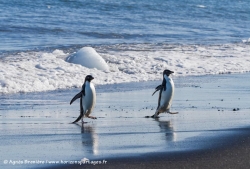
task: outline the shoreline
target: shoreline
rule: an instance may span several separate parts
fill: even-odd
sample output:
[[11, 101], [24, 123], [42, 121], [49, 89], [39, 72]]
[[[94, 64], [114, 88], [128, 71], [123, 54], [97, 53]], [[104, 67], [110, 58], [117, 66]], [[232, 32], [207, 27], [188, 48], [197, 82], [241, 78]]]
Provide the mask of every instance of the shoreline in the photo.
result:
[[[18, 165], [19, 168], [89, 168], [96, 167], [115, 168], [146, 168], [155, 167], [162, 168], [168, 166], [183, 168], [193, 167], [210, 168], [205, 159], [210, 160], [211, 165], [218, 163], [215, 158], [228, 159], [233, 157], [235, 151], [248, 151], [249, 139], [249, 107], [248, 103], [249, 93], [248, 87], [250, 82], [243, 80], [249, 78], [250, 74], [244, 74], [222, 75], [197, 77], [175, 78], [176, 89], [172, 109], [181, 112], [177, 115], [161, 114], [159, 119], [143, 118], [154, 112], [158, 96], [151, 96], [157, 82], [142, 84], [133, 88], [137, 90], [121, 90], [130, 88], [133, 84], [113, 85], [99, 93], [96, 107], [93, 115], [99, 118], [95, 120], [85, 119], [87, 123], [83, 126], [70, 124], [78, 115], [79, 107], [78, 103], [69, 106], [69, 101], [74, 95], [76, 90], [44, 93], [26, 94], [20, 95], [19, 98], [14, 97], [2, 99], [3, 107], [0, 116], [2, 123], [0, 133], [3, 137], [0, 144], [2, 151], [3, 160], [45, 160], [58, 161], [63, 160], [67, 161], [74, 160], [78, 161], [84, 158], [95, 161], [100, 159], [107, 161], [107, 165], [68, 165], [64, 164], [48, 165]], [[7, 168], [14, 166], [2, 164], [0, 166]], [[246, 165], [246, 160], [239, 164]], [[244, 145], [238, 144], [244, 141]], [[240, 82], [235, 84], [231, 81]], [[224, 153], [223, 158], [219, 155]]]

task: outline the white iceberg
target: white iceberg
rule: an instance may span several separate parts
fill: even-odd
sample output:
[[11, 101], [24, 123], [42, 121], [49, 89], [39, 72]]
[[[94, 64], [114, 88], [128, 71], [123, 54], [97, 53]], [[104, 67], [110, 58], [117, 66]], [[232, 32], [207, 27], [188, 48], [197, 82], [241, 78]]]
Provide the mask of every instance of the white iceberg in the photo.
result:
[[108, 71], [109, 71], [109, 67], [108, 65], [102, 57], [91, 47], [84, 47], [82, 48], [74, 54], [67, 57], [66, 61], [71, 63], [78, 64], [79, 64], [85, 67], [90, 68], [95, 68], [99, 70]]

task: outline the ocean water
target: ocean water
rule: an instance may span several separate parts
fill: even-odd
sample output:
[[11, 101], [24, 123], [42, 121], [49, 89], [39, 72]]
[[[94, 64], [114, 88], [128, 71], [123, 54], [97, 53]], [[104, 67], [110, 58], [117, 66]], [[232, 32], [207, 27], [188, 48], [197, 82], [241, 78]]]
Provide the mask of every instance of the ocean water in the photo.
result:
[[[80, 87], [86, 75], [91, 73], [95, 78], [94, 83], [97, 85], [139, 81], [160, 80], [162, 71], [167, 68], [175, 71], [175, 76], [182, 76], [242, 72], [250, 72], [250, 1], [236, 0], [143, 0], [132, 1], [96, 0], [87, 1], [79, 0], [49, 0], [37, 1], [1, 0], [0, 6], [0, 93], [16, 93], [44, 91]], [[108, 71], [89, 68], [68, 62], [67, 58], [86, 46], [93, 48], [109, 65]]]

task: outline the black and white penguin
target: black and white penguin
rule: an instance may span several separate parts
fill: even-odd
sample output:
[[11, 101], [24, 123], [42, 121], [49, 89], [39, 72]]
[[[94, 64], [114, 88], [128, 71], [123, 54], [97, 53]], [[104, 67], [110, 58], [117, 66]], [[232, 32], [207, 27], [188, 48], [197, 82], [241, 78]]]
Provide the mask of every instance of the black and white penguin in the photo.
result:
[[96, 101], [96, 93], [94, 85], [90, 82], [95, 78], [90, 75], [88, 75], [85, 77], [85, 81], [82, 87], [82, 88], [81, 92], [80, 92], [74, 96], [70, 103], [70, 106], [76, 99], [80, 98], [80, 114], [78, 118], [72, 123], [74, 123], [78, 122], [81, 118], [83, 124], [83, 117], [85, 116], [89, 118], [96, 119], [96, 117], [89, 116], [94, 108]]
[[163, 71], [163, 79], [162, 84], [158, 86], [155, 88], [155, 92], [151, 95], [154, 95], [157, 91], [161, 91], [159, 92], [158, 105], [158, 106], [154, 115], [153, 115], [150, 117], [157, 118], [160, 113], [166, 112], [172, 114], [176, 114], [179, 112], [170, 112], [170, 109], [172, 101], [174, 95], [174, 91], [175, 87], [174, 88], [174, 83], [170, 76], [170, 75], [175, 72], [166, 69], [166, 70]]

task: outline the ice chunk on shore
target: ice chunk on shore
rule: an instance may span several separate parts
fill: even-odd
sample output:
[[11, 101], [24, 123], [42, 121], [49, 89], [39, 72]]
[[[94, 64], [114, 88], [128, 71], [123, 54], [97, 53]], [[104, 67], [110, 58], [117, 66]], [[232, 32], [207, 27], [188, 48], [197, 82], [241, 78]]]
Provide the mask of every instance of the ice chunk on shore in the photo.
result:
[[72, 63], [79, 64], [85, 67], [90, 68], [95, 68], [99, 70], [108, 71], [109, 71], [109, 67], [108, 65], [102, 57], [91, 47], [84, 47], [82, 48], [74, 54], [67, 57], [66, 61]]

